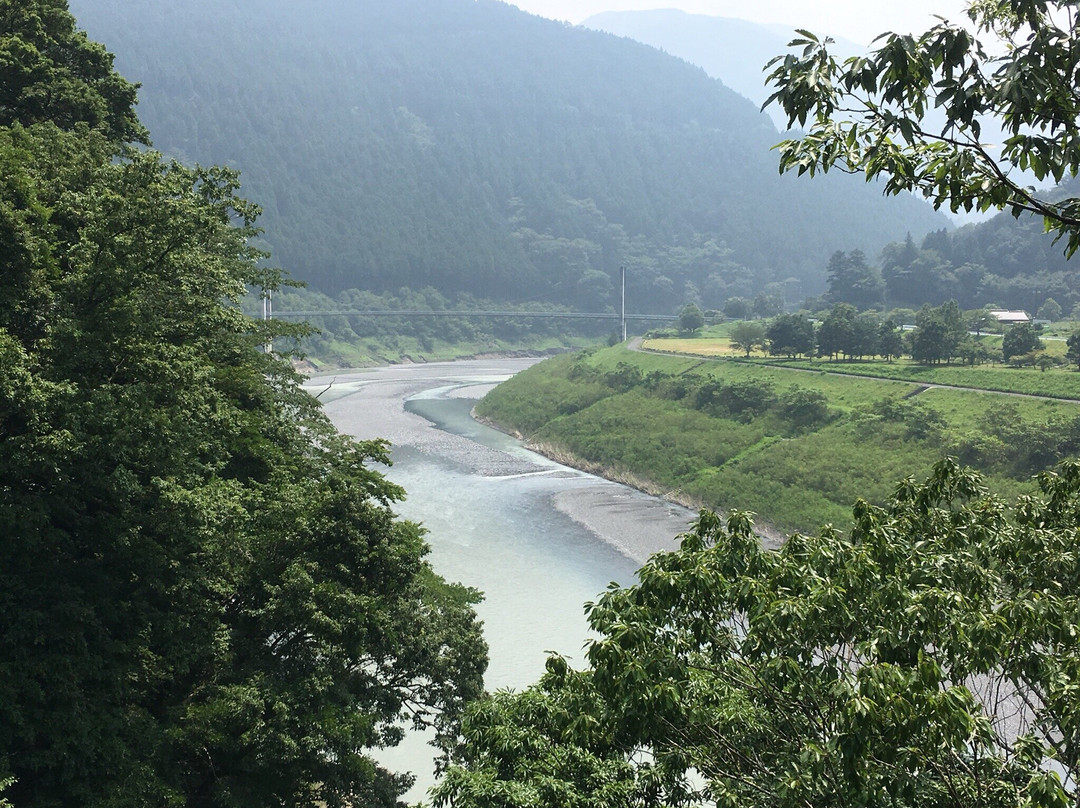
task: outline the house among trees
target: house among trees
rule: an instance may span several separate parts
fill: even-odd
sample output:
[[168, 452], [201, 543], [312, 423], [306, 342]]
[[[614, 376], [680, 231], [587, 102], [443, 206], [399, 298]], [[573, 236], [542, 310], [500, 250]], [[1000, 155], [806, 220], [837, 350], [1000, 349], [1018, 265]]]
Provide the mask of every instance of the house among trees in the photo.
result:
[[1031, 317], [1027, 312], [1020, 310], [992, 310], [988, 313], [999, 322], [1004, 325], [1011, 325], [1021, 323], [1027, 323], [1031, 322]]

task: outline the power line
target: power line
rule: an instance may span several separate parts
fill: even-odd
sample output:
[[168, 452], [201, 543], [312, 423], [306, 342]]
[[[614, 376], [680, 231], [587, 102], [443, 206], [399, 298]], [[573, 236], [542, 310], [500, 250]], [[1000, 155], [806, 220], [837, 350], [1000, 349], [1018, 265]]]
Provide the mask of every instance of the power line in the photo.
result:
[[282, 311], [278, 310], [273, 313], [273, 317], [317, 317], [328, 316], [365, 317], [398, 316], [449, 317], [499, 317], [522, 318], [560, 318], [618, 320], [622, 317], [629, 320], [670, 321], [677, 320], [677, 315], [667, 314], [622, 314], [615, 312], [542, 312], [487, 310], [472, 311], [450, 310], [392, 310]]

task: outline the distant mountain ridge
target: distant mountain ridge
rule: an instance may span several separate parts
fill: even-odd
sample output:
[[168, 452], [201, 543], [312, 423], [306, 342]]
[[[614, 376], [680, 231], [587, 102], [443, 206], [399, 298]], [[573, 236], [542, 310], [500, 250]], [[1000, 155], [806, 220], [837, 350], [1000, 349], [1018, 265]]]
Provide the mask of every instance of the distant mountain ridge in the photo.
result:
[[[763, 68], [773, 56], [785, 53], [789, 42], [796, 36], [794, 26], [779, 24], [759, 24], [740, 19], [690, 13], [676, 9], [656, 9], [643, 11], [612, 11], [593, 15], [582, 22], [581, 26], [625, 37], [655, 47], [704, 69], [706, 73], [752, 101], [760, 107], [770, 94], [765, 85], [766, 72]], [[865, 48], [851, 41], [840, 39], [835, 46], [837, 54], [845, 57], [863, 52]], [[781, 111], [774, 108], [767, 110], [780, 130], [787, 126]]]
[[831, 175], [815, 182], [778, 175], [772, 146], [779, 138], [769, 119], [746, 100], [686, 62], [629, 40], [536, 17], [494, 0], [312, 0], [301, 5], [285, 0], [192, 0], [171, 4], [126, 0], [76, 0], [70, 4], [82, 27], [114, 53], [119, 71], [141, 84], [139, 112], [158, 148], [185, 161], [228, 164], [241, 169], [245, 194], [264, 206], [265, 239], [275, 262], [328, 293], [353, 287], [379, 292], [432, 287], [445, 294], [576, 305], [587, 310], [616, 306], [619, 267], [629, 268], [628, 291], [641, 310], [669, 310], [690, 298], [715, 307], [728, 296], [780, 290], [793, 302], [823, 287], [827, 257], [835, 250], [859, 248], [872, 255], [886, 242], [940, 228], [946, 221], [918, 199], [885, 198], [858, 178]]

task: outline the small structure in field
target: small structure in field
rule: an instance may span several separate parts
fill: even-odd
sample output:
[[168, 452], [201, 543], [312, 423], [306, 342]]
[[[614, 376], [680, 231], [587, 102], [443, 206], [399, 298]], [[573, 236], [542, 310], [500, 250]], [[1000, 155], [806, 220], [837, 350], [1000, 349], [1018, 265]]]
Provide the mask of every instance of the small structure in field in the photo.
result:
[[1018, 310], [990, 310], [989, 315], [994, 318], [1000, 323], [1004, 325], [1011, 325], [1019, 323], [1027, 323], [1031, 322], [1031, 317], [1026, 311]]

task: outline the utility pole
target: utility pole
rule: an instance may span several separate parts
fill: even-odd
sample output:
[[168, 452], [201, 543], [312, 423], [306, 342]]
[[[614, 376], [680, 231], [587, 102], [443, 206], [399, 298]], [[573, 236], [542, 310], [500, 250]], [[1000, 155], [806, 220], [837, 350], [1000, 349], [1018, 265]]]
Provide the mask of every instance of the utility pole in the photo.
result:
[[625, 342], [627, 338], [626, 321], [625, 292], [625, 283], [626, 271], [625, 266], [620, 266], [621, 282], [621, 321], [622, 341]]
[[[272, 290], [267, 290], [264, 288], [262, 296], [263, 300], [263, 318], [264, 322], [272, 318]], [[264, 353], [272, 353], [272, 340], [268, 340], [264, 346]]]

